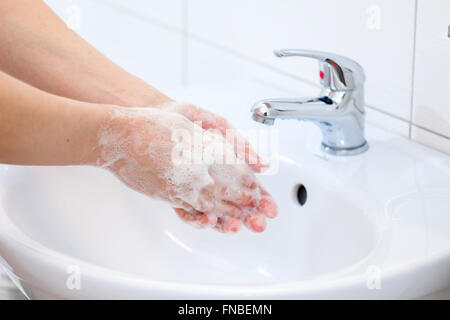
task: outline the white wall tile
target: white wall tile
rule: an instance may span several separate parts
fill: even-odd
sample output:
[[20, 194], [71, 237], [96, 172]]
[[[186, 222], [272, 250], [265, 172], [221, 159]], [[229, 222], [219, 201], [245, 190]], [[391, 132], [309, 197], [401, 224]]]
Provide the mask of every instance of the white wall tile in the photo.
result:
[[[353, 58], [362, 64], [366, 71], [367, 78], [366, 87], [366, 99], [368, 103], [409, 121], [411, 109], [411, 87], [414, 26], [414, 0], [389, 1], [385, 0], [345, 1], [323, 0], [317, 1], [295, 0], [253, 0], [241, 1], [235, 0], [223, 1], [189, 0], [188, 9], [189, 32], [196, 38], [215, 43], [267, 64], [311, 81], [317, 82], [317, 68], [316, 63], [298, 58], [277, 59], [272, 54], [272, 49], [285, 47], [314, 49], [339, 53]], [[377, 15], [377, 9], [380, 15], [379, 29], [373, 17]]]
[[112, 60], [131, 73], [160, 88], [177, 87], [182, 86], [182, 47], [183, 37], [181, 33], [161, 28], [107, 6], [101, 5], [93, 0], [47, 0], [48, 5], [66, 22], [71, 14], [69, 8], [75, 5], [80, 8], [80, 27], [79, 34], [86, 40]]
[[370, 108], [366, 108], [366, 121], [378, 127], [401, 135], [405, 137], [409, 137], [409, 122], [396, 118], [374, 109]]
[[[386, 0], [337, 2], [329, 0], [314, 1], [298, 0], [257, 0], [218, 2], [199, 0], [144, 1], [98, 0], [46, 0], [64, 20], [70, 14], [66, 9], [75, 4], [81, 8], [81, 35], [101, 51], [124, 68], [161, 88], [178, 88], [183, 82], [182, 75], [187, 69], [187, 83], [192, 86], [203, 84], [249, 79], [278, 88], [288, 96], [314, 96], [317, 92], [317, 67], [315, 62], [299, 59], [277, 59], [272, 54], [272, 49], [287, 47], [312, 49], [335, 52], [352, 57], [363, 65], [366, 71], [366, 102], [376, 108], [367, 108], [367, 122], [408, 137], [411, 108], [411, 95], [415, 0], [404, 0], [392, 2]], [[439, 93], [446, 92], [450, 86], [444, 70], [449, 70], [450, 40], [444, 35], [450, 19], [450, 3], [445, 0], [428, 1], [418, 0], [414, 102], [413, 121], [420, 127], [413, 127], [412, 138], [435, 148], [446, 146], [445, 139], [420, 128], [427, 128], [444, 136], [450, 136], [450, 106]], [[186, 44], [182, 31], [185, 21], [182, 14], [187, 9], [188, 28], [187, 61], [183, 57]], [[376, 24], [377, 9], [380, 15], [379, 29]]]
[[[316, 86], [312, 86], [299, 80], [268, 69], [234, 55], [234, 54], [195, 40], [190, 40], [188, 47], [188, 82], [189, 86], [193, 87], [210, 83], [227, 82], [245, 80], [251, 80], [257, 82], [263, 83], [277, 89], [281, 92], [285, 92], [287, 96], [316, 96], [320, 89]], [[260, 97], [260, 99], [272, 97], [270, 96]]]
[[[189, 65], [188, 72], [189, 85], [195, 88], [201, 85], [220, 82], [225, 83], [240, 80], [250, 80], [264, 84], [273, 88], [278, 88], [279, 92], [284, 92], [283, 97], [314, 96], [318, 91], [318, 87], [309, 85], [281, 74], [256, 65], [250, 62], [245, 61], [227, 52], [196, 41], [190, 41], [189, 46]], [[409, 122], [386, 114], [371, 108], [366, 108], [367, 116], [366, 121], [381, 128], [400, 134], [405, 137], [409, 137]], [[257, 99], [270, 98], [275, 97], [269, 94], [257, 97], [255, 103]]]
[[110, 5], [111, 7], [119, 9], [122, 13], [134, 15], [143, 18], [148, 17], [150, 21], [159, 22], [181, 29], [183, 28], [183, 8], [185, 0], [149, 0], [89, 0], [94, 1], [104, 5]]
[[450, 0], [437, 0], [431, 1], [419, 0], [418, 3], [416, 41], [415, 75], [414, 88], [413, 123], [417, 124], [448, 137], [450, 137], [450, 101], [449, 97], [450, 91], [450, 39], [447, 34], [450, 23]]
[[437, 135], [425, 130], [415, 126], [412, 126], [412, 139], [420, 143], [428, 146], [442, 152], [446, 153], [450, 155], [450, 139], [442, 136]]

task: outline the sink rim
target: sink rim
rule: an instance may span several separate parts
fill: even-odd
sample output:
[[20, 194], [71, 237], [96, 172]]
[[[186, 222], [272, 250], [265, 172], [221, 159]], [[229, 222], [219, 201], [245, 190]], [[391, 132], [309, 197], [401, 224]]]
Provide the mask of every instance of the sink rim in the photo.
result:
[[[15, 221], [6, 208], [0, 206], [0, 243], [1, 239], [2, 226], [5, 226], [5, 230], [15, 230], [9, 234], [14, 237], [16, 241], [21, 243], [31, 248], [39, 247], [42, 254], [46, 255], [48, 259], [58, 259], [58, 257], [63, 257], [78, 262], [73, 264], [81, 265], [82, 261], [86, 267], [89, 266], [96, 267], [113, 272], [124, 274], [142, 279], [164, 283], [179, 284], [231, 286], [258, 286], [283, 284], [309, 282], [317, 280], [334, 279], [349, 274], [354, 273], [354, 270], [365, 263], [374, 253], [377, 249], [382, 239], [382, 231], [378, 222], [372, 219], [371, 214], [368, 214], [366, 210], [359, 212], [360, 215], [369, 217], [371, 230], [374, 234], [373, 242], [368, 250], [364, 254], [353, 260], [341, 266], [317, 273], [308, 277], [297, 279], [293, 277], [289, 279], [278, 279], [270, 282], [258, 281], [246, 281], [244, 278], [230, 284], [210, 279], [201, 282], [197, 282], [193, 279], [160, 279], [152, 273], [147, 275], [129, 270], [118, 268], [102, 261], [86, 259], [82, 256], [65, 251], [63, 248], [53, 247], [51, 243], [42, 242], [39, 237], [35, 237], [22, 228]], [[360, 202], [350, 198], [339, 192], [348, 204], [357, 209], [363, 209]], [[295, 164], [289, 164], [289, 168], [302, 169], [296, 162]], [[16, 173], [16, 169], [21, 170], [22, 166], [13, 166], [13, 177]], [[36, 166], [31, 166], [31, 168], [39, 169], [42, 167]], [[314, 177], [320, 180], [324, 177]], [[2, 219], [6, 219], [8, 223], [2, 221]], [[331, 187], [325, 186], [326, 188], [331, 190]], [[372, 207], [371, 212], [376, 211]], [[5, 165], [6, 168], [11, 165]]]
[[[183, 282], [151, 279], [140, 275], [108, 268], [108, 267], [85, 261], [52, 249], [31, 238], [19, 229], [9, 218], [3, 209], [0, 209], [0, 248], [15, 253], [16, 257], [31, 259], [36, 263], [26, 264], [25, 269], [30, 269], [30, 265], [40, 267], [46, 274], [51, 269], [66, 275], [65, 267], [72, 265], [78, 265], [82, 271], [83, 283], [90, 282], [107, 284], [113, 287], [122, 287], [126, 286], [134, 290], [140, 288], [144, 294], [147, 290], [158, 290], [176, 295], [185, 294], [190, 295], [194, 294], [207, 296], [211, 298], [230, 294], [234, 296], [272, 298], [278, 294], [286, 295], [293, 294], [310, 294], [316, 292], [323, 292], [355, 287], [366, 288], [367, 275], [361, 272], [353, 273], [345, 273], [332, 278], [320, 276], [314, 279], [255, 284], [224, 284]], [[450, 260], [450, 250], [442, 250], [422, 257], [386, 268], [383, 272], [383, 283], [391, 279], [395, 280], [399, 275], [410, 273], [414, 274], [430, 265], [434, 265], [442, 261]], [[364, 262], [368, 256], [359, 261], [343, 269], [351, 268]], [[23, 279], [27, 282], [32, 279]], [[14, 266], [12, 271], [14, 275]]]
[[131, 272], [118, 270], [114, 268], [110, 268], [104, 265], [94, 262], [83, 260], [74, 256], [52, 248], [31, 237], [12, 221], [5, 209], [0, 207], [0, 249], [2, 245], [2, 240], [6, 243], [11, 240], [17, 243], [23, 248], [27, 248], [35, 251], [49, 259], [59, 261], [58, 259], [74, 261], [74, 265], [83, 266], [83, 270], [89, 269], [103, 271], [107, 271], [117, 275], [121, 275], [155, 283], [189, 285], [231, 287], [259, 287], [279, 285], [294, 283], [309, 283], [313, 281], [335, 279], [340, 277], [349, 273], [358, 266], [362, 264], [371, 257], [378, 247], [382, 238], [381, 236], [378, 236], [374, 246], [367, 254], [357, 261], [353, 263], [332, 271], [322, 273], [310, 279], [306, 279], [289, 281], [281, 281], [266, 283], [236, 284], [212, 283], [196, 283], [192, 281], [158, 280]]

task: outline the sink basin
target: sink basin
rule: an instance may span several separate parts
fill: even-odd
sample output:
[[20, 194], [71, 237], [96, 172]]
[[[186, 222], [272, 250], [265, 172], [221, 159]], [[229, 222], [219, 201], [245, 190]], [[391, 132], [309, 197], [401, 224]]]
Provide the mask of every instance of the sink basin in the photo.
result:
[[[371, 147], [367, 153], [353, 157], [341, 158], [323, 155], [320, 150], [320, 132], [312, 124], [284, 121], [275, 126], [279, 131], [280, 143], [271, 160], [278, 168], [275, 173], [258, 177], [279, 204], [279, 217], [269, 222], [265, 232], [258, 234], [245, 230], [233, 235], [222, 234], [209, 230], [197, 230], [183, 223], [166, 203], [153, 200], [127, 188], [107, 171], [89, 167], [40, 167], [0, 166], [0, 257], [4, 268], [22, 290], [31, 298], [257, 298], [417, 298], [447, 289], [450, 285], [450, 157], [416, 144], [403, 138], [368, 125], [366, 134]], [[172, 93], [175, 98], [193, 101], [222, 113], [240, 128], [246, 129], [259, 126], [251, 121], [247, 106], [266, 95], [275, 96], [282, 94], [272, 88], [252, 83], [237, 83]], [[298, 203], [297, 191], [301, 184], [307, 193], [305, 204]], [[74, 288], [67, 284], [74, 275], [79, 277], [80, 287]]]

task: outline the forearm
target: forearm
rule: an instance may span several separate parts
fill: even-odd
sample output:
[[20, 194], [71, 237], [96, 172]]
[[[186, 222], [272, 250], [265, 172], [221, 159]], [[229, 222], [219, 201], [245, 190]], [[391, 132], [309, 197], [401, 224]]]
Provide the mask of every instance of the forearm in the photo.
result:
[[128, 73], [103, 55], [66, 26], [44, 2], [35, 0], [0, 0], [0, 52], [0, 69], [13, 76], [42, 90], [61, 96], [87, 102], [128, 106], [146, 106], [168, 102], [169, 98], [140, 79]]
[[4, 163], [28, 165], [64, 165], [95, 164], [97, 157], [97, 132], [108, 118], [111, 109], [116, 107], [105, 105], [100, 105], [75, 101], [43, 92], [5, 74], [0, 72], [0, 162]]

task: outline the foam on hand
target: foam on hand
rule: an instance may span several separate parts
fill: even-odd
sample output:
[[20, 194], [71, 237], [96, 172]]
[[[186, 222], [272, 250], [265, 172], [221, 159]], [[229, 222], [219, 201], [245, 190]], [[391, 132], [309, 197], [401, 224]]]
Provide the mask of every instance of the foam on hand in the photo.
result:
[[[256, 180], [250, 169], [235, 153], [235, 148], [216, 130], [203, 130], [199, 124], [194, 123], [175, 111], [182, 107], [178, 102], [163, 108], [115, 108], [109, 115], [108, 122], [98, 131], [98, 146], [101, 154], [96, 164], [113, 172], [120, 180], [133, 189], [151, 197], [167, 201], [175, 208], [184, 209], [176, 211], [184, 220], [198, 227], [210, 226], [221, 231], [236, 231], [240, 228], [239, 221], [249, 226], [252, 222], [258, 228], [264, 228], [265, 223], [264, 219], [251, 218], [260, 214], [255, 211], [262, 198], [260, 188], [256, 187]], [[199, 146], [196, 138], [200, 134], [201, 142]], [[180, 154], [181, 158], [173, 157]], [[184, 140], [178, 138], [184, 135]], [[182, 148], [177, 150], [183, 142]]]

